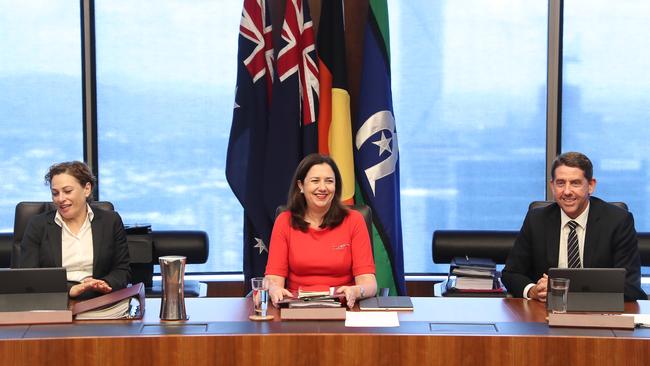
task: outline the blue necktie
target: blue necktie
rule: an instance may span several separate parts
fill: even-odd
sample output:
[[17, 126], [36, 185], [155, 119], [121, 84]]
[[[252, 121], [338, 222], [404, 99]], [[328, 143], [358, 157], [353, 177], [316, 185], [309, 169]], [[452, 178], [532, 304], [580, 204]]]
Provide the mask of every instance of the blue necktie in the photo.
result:
[[567, 260], [569, 268], [581, 268], [581, 263], [579, 249], [578, 239], [576, 231], [577, 224], [574, 220], [567, 222], [570, 230], [568, 237], [567, 246]]

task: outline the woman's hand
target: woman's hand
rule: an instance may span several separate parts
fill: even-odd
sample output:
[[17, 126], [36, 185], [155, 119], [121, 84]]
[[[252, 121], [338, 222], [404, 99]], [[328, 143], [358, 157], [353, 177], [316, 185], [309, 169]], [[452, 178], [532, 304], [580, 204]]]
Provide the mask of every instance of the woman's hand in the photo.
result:
[[274, 275], [265, 275], [265, 281], [268, 287], [269, 291], [269, 296], [271, 301], [275, 307], [278, 307], [278, 302], [282, 300], [285, 296], [292, 297], [293, 295], [291, 292], [284, 288], [285, 282], [285, 278], [280, 276]]
[[80, 283], [71, 287], [69, 291], [69, 297], [76, 297], [88, 291], [94, 291], [102, 293], [108, 293], [112, 291], [112, 289], [105, 280], [100, 280], [89, 277], [87, 277]]
[[347, 306], [351, 309], [354, 305], [357, 299], [362, 299], [362, 290], [361, 286], [356, 285], [354, 286], [341, 286], [337, 288], [336, 293], [339, 294], [344, 294], [347, 301]]
[[269, 296], [271, 300], [271, 301], [275, 307], [278, 307], [278, 302], [282, 300], [285, 296], [292, 297], [293, 295], [291, 292], [284, 288], [274, 284], [270, 284], [269, 287]]
[[337, 289], [336, 294], [344, 294], [347, 300], [347, 307], [352, 308], [357, 300], [369, 297], [372, 297], [376, 295], [377, 289], [376, 279], [374, 274], [363, 274], [355, 276], [355, 286], [342, 286]]

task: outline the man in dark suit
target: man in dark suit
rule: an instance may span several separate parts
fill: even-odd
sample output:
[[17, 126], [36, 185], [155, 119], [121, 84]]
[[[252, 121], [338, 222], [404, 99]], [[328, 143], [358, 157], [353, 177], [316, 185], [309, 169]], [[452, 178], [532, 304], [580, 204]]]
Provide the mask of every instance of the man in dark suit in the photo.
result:
[[575, 152], [567, 152], [557, 157], [552, 165], [550, 186], [556, 202], [548, 206], [529, 210], [503, 270], [502, 279], [504, 284], [513, 296], [546, 301], [547, 293], [547, 270], [552, 267], [575, 267], [626, 268], [626, 274], [624, 294], [626, 300], [648, 299], [640, 285], [640, 258], [633, 216], [627, 211], [591, 196], [596, 186], [591, 161], [583, 154]]

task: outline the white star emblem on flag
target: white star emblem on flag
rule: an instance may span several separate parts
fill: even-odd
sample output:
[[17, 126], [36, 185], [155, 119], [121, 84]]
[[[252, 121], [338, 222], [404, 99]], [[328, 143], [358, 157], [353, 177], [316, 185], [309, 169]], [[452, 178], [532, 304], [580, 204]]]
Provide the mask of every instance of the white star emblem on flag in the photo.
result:
[[379, 156], [381, 156], [384, 151], [389, 151], [387, 152], [392, 153], [392, 150], [390, 146], [390, 141], [392, 140], [392, 136], [391, 138], [386, 138], [386, 137], [383, 131], [382, 131], [380, 140], [372, 142], [374, 144], [378, 146], [379, 148]]
[[237, 97], [236, 99], [237, 93], [238, 85], [236, 88], [235, 94], [235, 98], [234, 105], [233, 109], [236, 109], [240, 107], [240, 106], [237, 102]]
[[257, 254], [262, 254], [263, 251], [267, 251], [268, 254], [268, 249], [266, 245], [260, 238], [254, 238], [254, 239], [256, 243], [254, 246], [254, 248], [259, 248], [259, 253]]

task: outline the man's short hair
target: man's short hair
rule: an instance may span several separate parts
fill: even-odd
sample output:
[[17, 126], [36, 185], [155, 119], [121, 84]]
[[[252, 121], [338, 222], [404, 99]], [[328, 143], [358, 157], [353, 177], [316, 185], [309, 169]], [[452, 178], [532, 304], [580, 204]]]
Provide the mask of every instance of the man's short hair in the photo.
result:
[[588, 181], [591, 181], [593, 177], [593, 167], [592, 163], [589, 158], [585, 155], [579, 152], [566, 152], [556, 157], [552, 164], [551, 171], [551, 176], [553, 181], [555, 178], [555, 172], [556, 168], [561, 166], [565, 166], [582, 169], [585, 177]]

